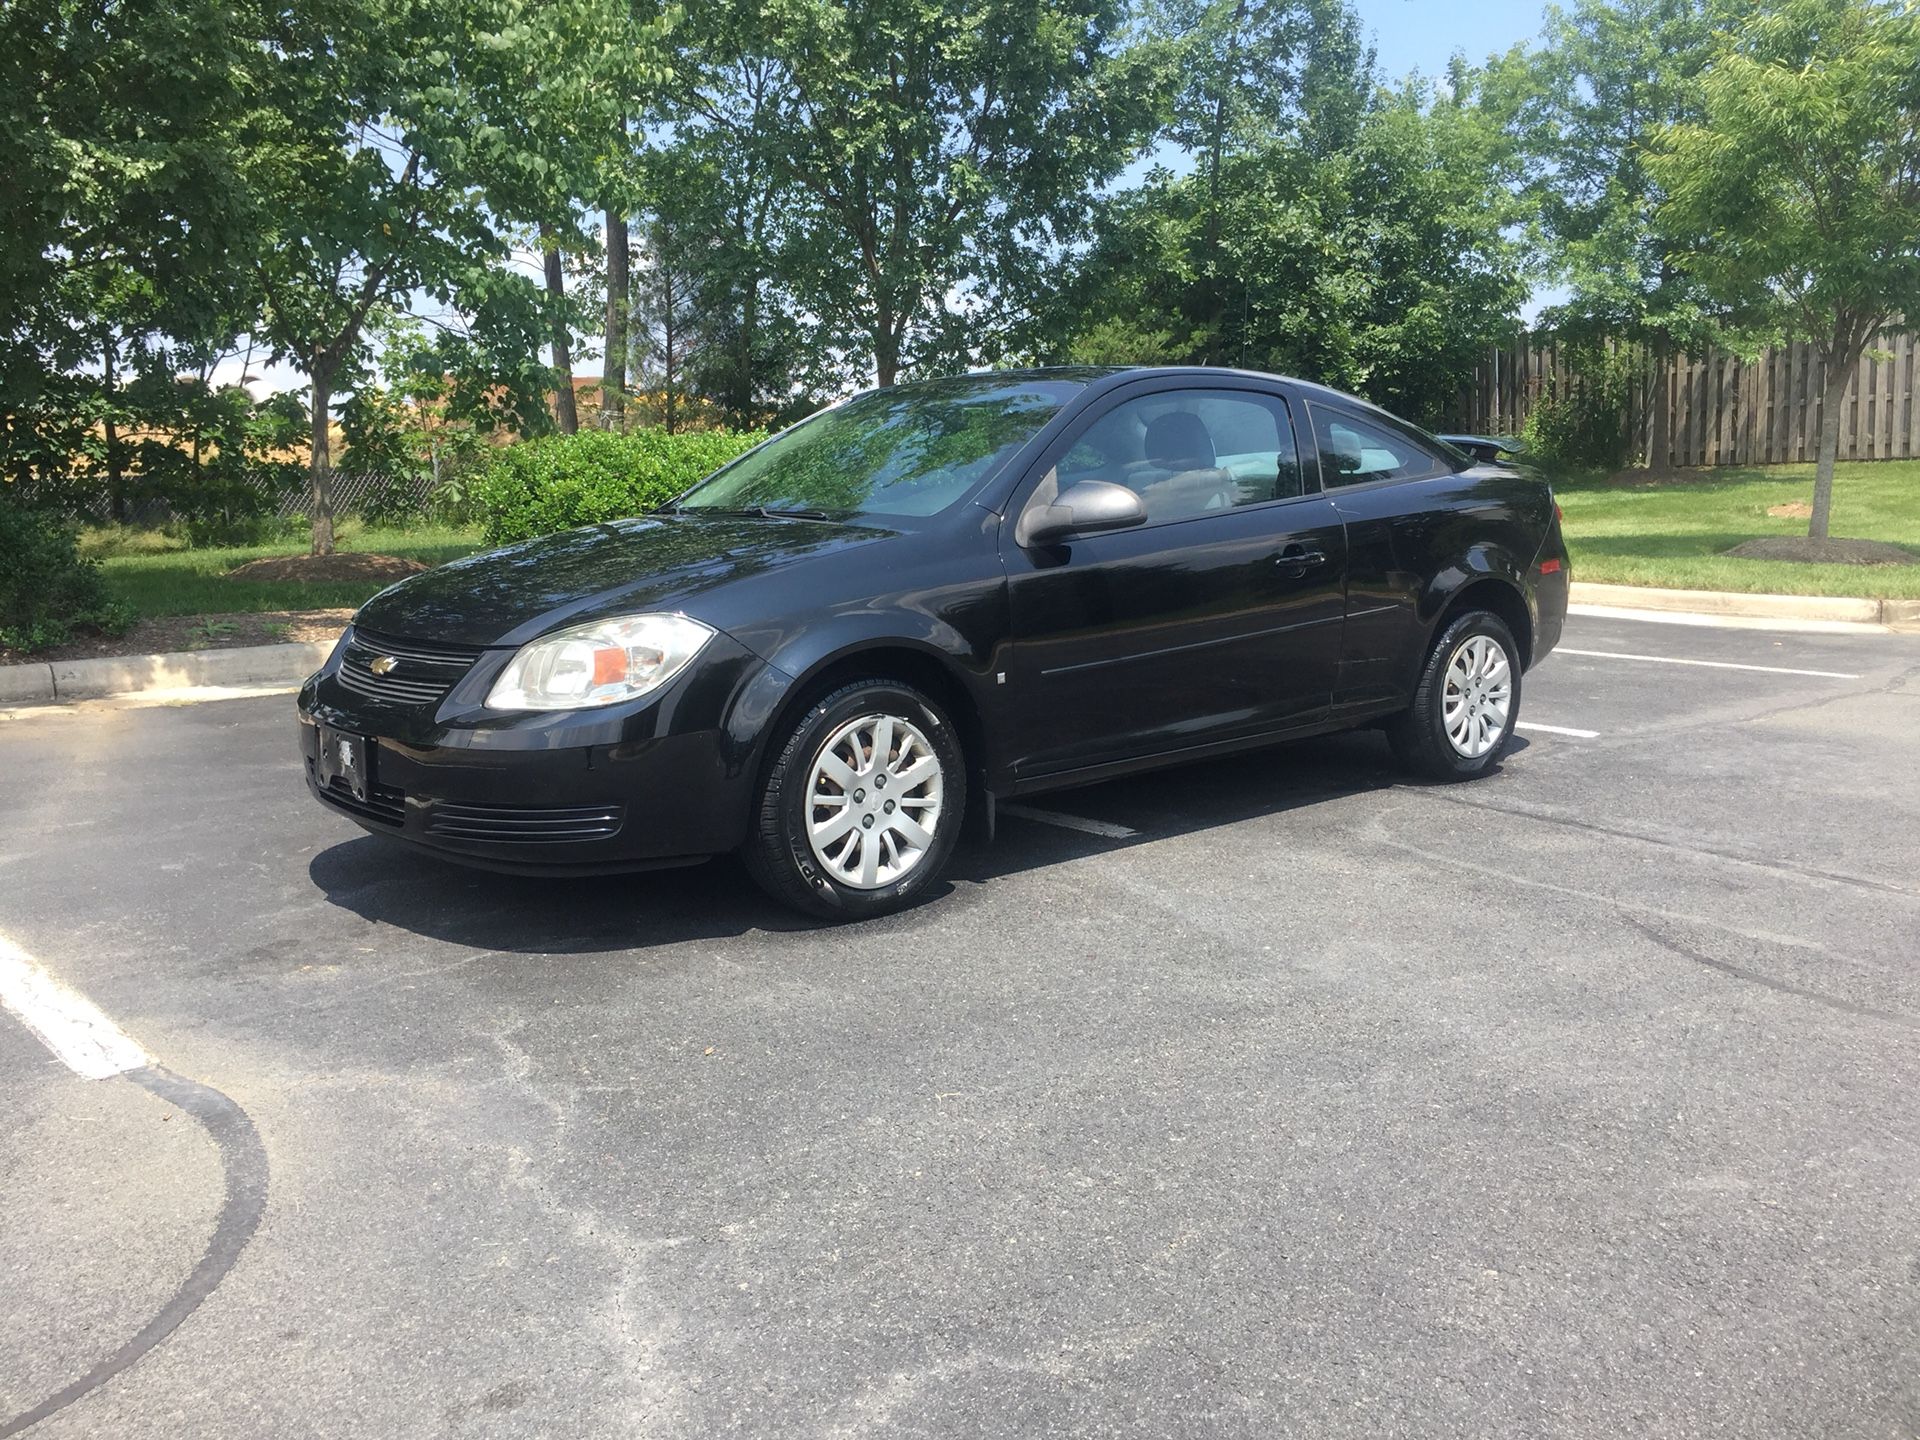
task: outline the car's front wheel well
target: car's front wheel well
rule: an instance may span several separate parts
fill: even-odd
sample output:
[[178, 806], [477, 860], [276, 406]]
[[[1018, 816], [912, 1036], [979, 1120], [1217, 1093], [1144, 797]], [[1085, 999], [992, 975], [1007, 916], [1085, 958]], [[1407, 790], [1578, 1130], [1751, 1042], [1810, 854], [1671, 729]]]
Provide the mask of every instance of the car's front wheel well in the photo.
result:
[[1487, 611], [1498, 617], [1506, 626], [1520, 650], [1521, 667], [1524, 671], [1531, 663], [1533, 640], [1532, 619], [1525, 599], [1513, 585], [1503, 580], [1489, 577], [1477, 580], [1465, 586], [1451, 598], [1431, 629], [1433, 635], [1441, 635], [1456, 617], [1473, 610]]
[[[898, 647], [876, 647], [841, 656], [808, 675], [795, 687], [765, 732], [769, 737], [785, 736], [808, 706], [845, 685], [864, 680], [890, 680], [910, 685], [940, 706], [953, 723], [963, 756], [977, 780], [983, 777], [984, 735], [978, 711], [964, 683], [940, 660], [922, 651]], [[971, 787], [976, 796], [985, 793], [979, 785]]]

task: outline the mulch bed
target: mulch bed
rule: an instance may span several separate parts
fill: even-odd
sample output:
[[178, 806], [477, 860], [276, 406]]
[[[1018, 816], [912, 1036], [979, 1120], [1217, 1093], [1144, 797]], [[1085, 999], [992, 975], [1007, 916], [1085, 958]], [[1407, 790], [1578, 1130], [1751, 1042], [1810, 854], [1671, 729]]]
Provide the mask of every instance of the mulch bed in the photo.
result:
[[8, 664], [233, 648], [280, 643], [334, 640], [353, 614], [348, 608], [301, 611], [280, 611], [140, 619], [125, 635], [78, 637], [64, 645], [29, 655], [0, 648], [0, 664]]
[[323, 556], [303, 555], [268, 557], [245, 563], [228, 572], [226, 578], [244, 581], [297, 582], [392, 581], [427, 570], [429, 566], [419, 561], [400, 557], [354, 552], [337, 552]]
[[1723, 553], [1731, 557], [1864, 566], [1883, 565], [1904, 565], [1920, 563], [1920, 557], [1899, 545], [1873, 540], [1836, 538], [1814, 539], [1807, 537], [1767, 537], [1747, 540]]

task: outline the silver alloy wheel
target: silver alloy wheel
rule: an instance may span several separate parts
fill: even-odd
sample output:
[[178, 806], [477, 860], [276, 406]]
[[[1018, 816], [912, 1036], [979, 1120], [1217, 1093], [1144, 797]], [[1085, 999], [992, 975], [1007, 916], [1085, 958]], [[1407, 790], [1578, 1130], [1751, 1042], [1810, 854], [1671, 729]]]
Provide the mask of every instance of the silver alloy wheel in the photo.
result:
[[915, 868], [932, 848], [943, 811], [944, 775], [942, 764], [924, 732], [903, 717], [876, 714], [861, 717], [835, 730], [818, 752], [809, 777], [806, 821], [811, 849], [816, 861], [837, 881], [855, 889], [876, 889], [899, 881]]
[[1456, 648], [1446, 667], [1442, 722], [1452, 749], [1465, 758], [1478, 759], [1494, 747], [1506, 733], [1513, 692], [1511, 667], [1506, 650], [1489, 635], [1471, 635]]

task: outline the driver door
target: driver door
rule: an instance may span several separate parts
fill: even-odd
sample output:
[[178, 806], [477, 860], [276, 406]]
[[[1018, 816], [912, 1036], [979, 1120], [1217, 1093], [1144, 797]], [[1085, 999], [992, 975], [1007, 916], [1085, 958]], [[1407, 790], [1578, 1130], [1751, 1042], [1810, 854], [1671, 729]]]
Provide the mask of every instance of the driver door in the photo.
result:
[[[1225, 386], [1129, 390], [1057, 443], [1000, 528], [1002, 556], [1009, 579], [1012, 630], [1007, 699], [1017, 722], [1015, 776], [1024, 779], [1308, 724], [1329, 712], [1340, 656], [1347, 541], [1338, 512], [1301, 470], [1288, 401], [1274, 391]], [[1149, 518], [1134, 528], [1030, 547], [1016, 543], [1017, 520], [1027, 504], [1045, 504], [1070, 485], [1089, 478], [1125, 485], [1139, 493]]]

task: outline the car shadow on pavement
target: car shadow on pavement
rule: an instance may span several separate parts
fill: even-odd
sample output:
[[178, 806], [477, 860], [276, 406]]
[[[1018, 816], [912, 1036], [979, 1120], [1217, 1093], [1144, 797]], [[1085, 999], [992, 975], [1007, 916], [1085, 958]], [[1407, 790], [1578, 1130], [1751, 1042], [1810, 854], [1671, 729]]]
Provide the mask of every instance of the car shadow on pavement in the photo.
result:
[[[330, 902], [366, 919], [447, 943], [514, 953], [563, 954], [630, 951], [757, 932], [794, 933], [822, 926], [765, 896], [731, 855], [681, 869], [597, 877], [523, 877], [468, 869], [370, 834], [321, 850], [309, 863], [309, 877]], [[1028, 818], [1003, 815], [993, 844], [963, 840], [944, 879], [903, 920], [965, 884], [988, 885], [998, 876], [1063, 864], [1154, 841], [1187, 837], [1360, 794], [1407, 785], [1377, 732], [1363, 731], [1332, 735], [1033, 797], [1022, 807], [1134, 832], [1095, 834]], [[1525, 749], [1525, 739], [1514, 737], [1507, 755]]]
[[[1362, 794], [1426, 782], [1412, 781], [1396, 767], [1382, 735], [1365, 730], [1322, 736], [1081, 787], [1044, 792], [1018, 802], [1018, 809], [1060, 817], [1051, 823], [1003, 815], [994, 845], [971, 847], [956, 858], [955, 877], [981, 881], [1039, 864], [1169, 839], [1203, 836], [1206, 832]], [[1133, 835], [1108, 837], [1074, 833], [1055, 826], [1082, 819], [1135, 831]], [[1526, 742], [1515, 736], [1509, 753], [1517, 752]]]
[[736, 858], [722, 857], [690, 867], [595, 877], [517, 876], [467, 868], [381, 837], [366, 834], [314, 854], [308, 866], [310, 878], [331, 903], [366, 919], [428, 938], [469, 947], [530, 954], [614, 952], [741, 935], [753, 931], [786, 932], [812, 929], [816, 923], [761, 894]]

